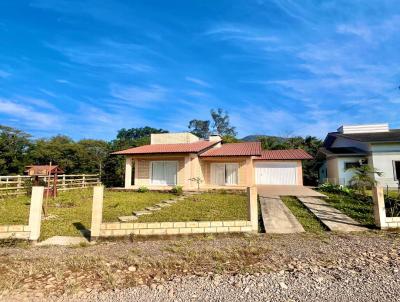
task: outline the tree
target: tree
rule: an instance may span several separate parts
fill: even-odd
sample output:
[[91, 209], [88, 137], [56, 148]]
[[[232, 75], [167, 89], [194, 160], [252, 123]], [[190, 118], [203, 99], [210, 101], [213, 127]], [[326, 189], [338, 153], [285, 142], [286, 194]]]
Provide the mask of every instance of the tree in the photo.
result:
[[124, 160], [123, 156], [117, 156], [110, 154], [115, 151], [118, 151], [132, 147], [136, 147], [148, 144], [150, 144], [150, 135], [153, 133], [168, 133], [168, 130], [154, 128], [146, 126], [141, 128], [120, 129], [117, 133], [116, 139], [110, 142], [108, 148], [109, 152], [107, 156], [104, 161], [104, 176], [102, 180], [106, 186], [121, 186], [123, 185], [125, 169]]
[[139, 146], [149, 144], [150, 142], [150, 135], [154, 133], [168, 133], [169, 131], [161, 129], [158, 129], [146, 126], [146, 127], [137, 128], [133, 128], [127, 129], [123, 128], [118, 131], [116, 139], [112, 142], [114, 145], [118, 145], [118, 148], [126, 148]]
[[109, 151], [109, 145], [106, 141], [100, 140], [84, 139], [77, 142], [79, 155], [80, 159], [80, 164], [84, 166], [85, 173], [99, 173], [100, 177], [102, 176], [103, 172], [103, 164], [108, 155]]
[[228, 112], [222, 110], [224, 109], [218, 108], [216, 112], [213, 108], [211, 111], [211, 116], [213, 121], [212, 128], [214, 132], [222, 137], [227, 135], [235, 137], [237, 135], [236, 128], [230, 125], [230, 119], [228, 113]]
[[191, 133], [201, 138], [205, 139], [209, 137], [210, 133], [210, 128], [209, 130], [210, 125], [210, 121], [206, 120], [200, 120], [194, 119], [190, 121], [188, 127], [189, 128]]
[[0, 175], [17, 174], [22, 174], [26, 165], [28, 164], [28, 157], [29, 151], [31, 146], [30, 135], [20, 130], [5, 126], [0, 125]]
[[366, 196], [366, 191], [367, 187], [371, 187], [375, 185], [377, 183], [375, 179], [374, 178], [374, 174], [380, 176], [384, 173], [378, 171], [372, 167], [368, 165], [360, 165], [359, 167], [355, 167], [347, 169], [354, 172], [354, 174], [350, 180], [350, 186], [351, 186], [357, 189], [361, 193]]
[[[269, 136], [261, 136], [257, 139], [262, 143], [262, 148], [268, 150], [291, 149], [302, 149], [304, 150], [315, 158], [319, 149], [323, 143], [320, 139], [312, 136], [308, 136], [304, 138], [299, 136], [286, 138]], [[318, 178], [318, 167], [314, 161], [308, 160], [303, 162], [303, 169], [304, 183], [307, 185], [316, 185]]]

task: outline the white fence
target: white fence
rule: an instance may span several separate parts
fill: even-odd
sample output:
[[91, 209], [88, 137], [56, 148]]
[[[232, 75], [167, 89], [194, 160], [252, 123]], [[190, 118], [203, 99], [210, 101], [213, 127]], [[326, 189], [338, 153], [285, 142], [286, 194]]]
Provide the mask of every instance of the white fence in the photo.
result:
[[[63, 175], [58, 175], [57, 186], [58, 191], [64, 191], [68, 190], [88, 187], [92, 187], [100, 184], [101, 182], [98, 174], [91, 174], [69, 175], [61, 174]], [[29, 187], [33, 185], [34, 177], [32, 176], [19, 176], [0, 176], [0, 197], [11, 195], [19, 195], [26, 194], [27, 183], [30, 183]], [[48, 180], [48, 176], [39, 176], [39, 182], [43, 181], [47, 185]], [[53, 187], [54, 176], [50, 176], [50, 187]]]

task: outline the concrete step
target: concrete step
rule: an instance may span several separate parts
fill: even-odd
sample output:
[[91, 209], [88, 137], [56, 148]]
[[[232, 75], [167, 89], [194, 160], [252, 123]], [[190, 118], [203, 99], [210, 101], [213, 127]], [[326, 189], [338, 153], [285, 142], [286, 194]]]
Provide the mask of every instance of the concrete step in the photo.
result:
[[153, 213], [151, 211], [143, 210], [141, 211], [134, 211], [133, 214], [139, 217], [145, 215], [149, 215]]
[[118, 217], [119, 221], [122, 222], [131, 222], [136, 220], [139, 218], [136, 216], [122, 216]]
[[155, 206], [151, 207], [146, 207], [145, 209], [149, 211], [157, 211], [161, 210], [161, 207], [158, 207]]
[[166, 200], [162, 201], [162, 203], [172, 204], [177, 202], [177, 200]]
[[167, 207], [171, 206], [171, 204], [165, 203], [161, 203], [154, 205], [157, 206], [161, 208]]

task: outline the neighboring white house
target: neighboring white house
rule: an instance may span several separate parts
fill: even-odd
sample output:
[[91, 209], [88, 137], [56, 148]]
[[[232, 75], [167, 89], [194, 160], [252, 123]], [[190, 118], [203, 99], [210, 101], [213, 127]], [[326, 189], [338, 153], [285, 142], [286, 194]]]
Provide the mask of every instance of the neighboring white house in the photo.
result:
[[349, 168], [357, 166], [361, 164], [367, 164], [383, 174], [379, 176], [375, 174], [375, 178], [380, 185], [394, 188], [399, 186], [400, 172], [400, 129], [389, 129], [389, 124], [376, 124], [372, 125], [365, 125], [343, 126], [335, 132], [328, 133], [323, 146], [319, 151], [318, 158], [323, 160], [319, 170], [319, 177], [320, 183], [329, 182], [342, 185], [348, 185], [353, 173]]

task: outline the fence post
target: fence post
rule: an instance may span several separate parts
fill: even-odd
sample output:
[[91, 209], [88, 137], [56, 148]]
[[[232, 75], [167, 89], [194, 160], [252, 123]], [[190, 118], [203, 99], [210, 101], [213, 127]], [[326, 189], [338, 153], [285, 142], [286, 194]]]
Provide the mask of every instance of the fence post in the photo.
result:
[[85, 174], [83, 174], [82, 179], [82, 187], [85, 187]]
[[374, 186], [372, 189], [373, 196], [374, 210], [374, 218], [376, 226], [380, 228], [381, 229], [387, 228], [386, 219], [386, 212], [384, 199], [384, 195], [383, 188], [380, 186]]
[[91, 233], [90, 240], [93, 241], [97, 239], [100, 235], [101, 224], [102, 222], [103, 200], [104, 190], [104, 186], [97, 186], [95, 187], [94, 188], [93, 195], [92, 214], [91, 229]]
[[256, 186], [252, 186], [247, 188], [248, 204], [248, 220], [251, 221], [252, 227], [253, 232], [258, 232], [258, 201], [257, 188]]
[[44, 188], [42, 185], [41, 187], [37, 186], [33, 186], [32, 189], [31, 201], [30, 205], [29, 224], [30, 233], [29, 240], [36, 241], [39, 239], [40, 235], [41, 224], [42, 210], [43, 196], [44, 192]]
[[64, 173], [62, 176], [62, 188], [65, 189], [66, 187], [66, 178]]

